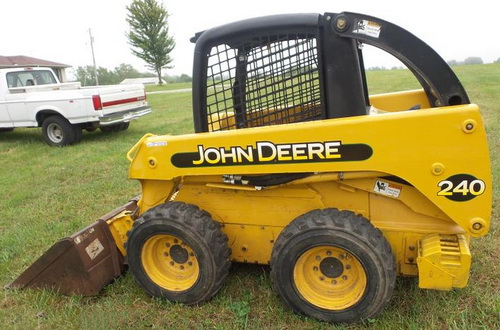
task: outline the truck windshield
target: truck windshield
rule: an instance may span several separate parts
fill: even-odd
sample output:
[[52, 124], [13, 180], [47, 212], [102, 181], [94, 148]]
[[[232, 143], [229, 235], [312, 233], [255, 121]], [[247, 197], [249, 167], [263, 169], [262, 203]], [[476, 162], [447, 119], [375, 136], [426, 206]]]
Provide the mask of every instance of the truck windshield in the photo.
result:
[[51, 84], [55, 84], [57, 82], [52, 72], [48, 70], [31, 70], [29, 71], [13, 72], [7, 73], [6, 77], [7, 79], [8, 87], [11, 88], [29, 86]]

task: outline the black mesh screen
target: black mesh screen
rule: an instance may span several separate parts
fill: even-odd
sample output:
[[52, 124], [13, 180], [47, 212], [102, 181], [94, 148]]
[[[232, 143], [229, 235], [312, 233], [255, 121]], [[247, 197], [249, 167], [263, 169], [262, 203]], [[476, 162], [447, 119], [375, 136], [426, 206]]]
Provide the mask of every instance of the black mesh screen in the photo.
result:
[[306, 121], [321, 119], [322, 113], [318, 66], [318, 56], [316, 40], [314, 36], [304, 35], [280, 35], [280, 36], [253, 38], [241, 43], [237, 46], [222, 44], [212, 48], [208, 59], [207, 82], [207, 100], [208, 130], [212, 131]]

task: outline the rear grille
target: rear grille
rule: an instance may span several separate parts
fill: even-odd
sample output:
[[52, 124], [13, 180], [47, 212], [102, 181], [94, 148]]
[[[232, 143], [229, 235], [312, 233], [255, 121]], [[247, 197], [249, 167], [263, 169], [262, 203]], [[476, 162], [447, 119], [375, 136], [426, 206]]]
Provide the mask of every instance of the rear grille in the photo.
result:
[[316, 38], [312, 35], [284, 35], [255, 38], [249, 39], [234, 47], [224, 44], [212, 47], [208, 60], [207, 75], [207, 117], [208, 129], [212, 131], [261, 126], [316, 120], [321, 118], [322, 112], [318, 66], [318, 56]]

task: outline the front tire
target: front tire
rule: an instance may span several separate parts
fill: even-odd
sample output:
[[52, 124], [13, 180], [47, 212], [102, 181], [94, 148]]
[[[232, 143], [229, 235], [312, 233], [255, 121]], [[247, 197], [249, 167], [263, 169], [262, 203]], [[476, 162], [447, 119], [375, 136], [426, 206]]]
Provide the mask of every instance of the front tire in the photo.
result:
[[212, 298], [221, 288], [229, 272], [231, 251], [228, 246], [228, 237], [222, 232], [220, 224], [213, 220], [207, 212], [201, 210], [194, 205], [177, 202], [169, 202], [153, 208], [144, 213], [140, 218], [135, 221], [126, 245], [129, 268], [135, 279], [145, 290], [151, 296], [164, 298], [171, 301], [184, 303], [190, 305], [199, 304]]
[[42, 124], [42, 132], [43, 138], [45, 142], [52, 146], [64, 146], [80, 142], [82, 135], [82, 131], [80, 127], [73, 125], [66, 119], [58, 115], [54, 115], [46, 118]]
[[271, 277], [275, 288], [286, 304], [292, 308], [295, 312], [330, 322], [354, 322], [374, 317], [381, 312], [392, 296], [396, 274], [394, 257], [390, 246], [380, 231], [367, 220], [350, 212], [333, 209], [311, 211], [297, 218], [288, 225], [279, 236], [272, 253], [271, 264]]

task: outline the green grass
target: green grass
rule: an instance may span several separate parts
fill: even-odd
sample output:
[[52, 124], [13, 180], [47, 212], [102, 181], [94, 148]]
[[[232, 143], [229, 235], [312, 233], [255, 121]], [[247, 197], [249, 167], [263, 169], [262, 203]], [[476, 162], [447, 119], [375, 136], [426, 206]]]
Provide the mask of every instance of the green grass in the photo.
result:
[[[51, 148], [42, 141], [40, 129], [17, 129], [13, 132], [0, 134], [0, 285], [8, 284], [59, 238], [69, 235], [141, 192], [138, 182], [127, 180], [128, 163], [125, 154], [140, 137], [149, 132], [157, 134], [179, 134], [192, 132], [191, 93], [149, 94], [148, 99], [154, 110], [152, 114], [132, 123], [127, 131], [116, 134], [91, 133], [85, 132], [81, 143], [67, 148]], [[298, 329], [314, 329], [331, 328], [328, 324], [295, 315], [283, 305], [272, 289], [268, 267], [234, 264], [227, 283], [211, 302], [197, 307], [188, 307], [148, 297], [128, 273], [110, 285], [97, 297], [66, 297], [45, 290], [3, 291], [0, 297], [0, 322], [2, 329], [105, 328], [210, 328], [237, 329], [249, 328]], [[495, 185], [491, 231], [487, 236], [472, 241], [473, 264], [468, 288], [446, 292], [419, 289], [416, 279], [398, 278], [393, 299], [379, 318], [367, 323], [335, 327], [353, 329], [374, 327], [388, 329], [417, 329], [452, 328], [457, 329], [500, 328], [500, 248], [499, 213], [500, 188]], [[472, 101], [480, 105], [486, 123], [495, 183], [499, 182], [500, 172], [500, 64], [454, 67]], [[406, 70], [368, 72], [368, 79], [372, 93], [419, 87]], [[173, 84], [161, 87], [165, 89], [185, 88], [190, 86]], [[157, 91], [159, 87], [148, 89]]]

